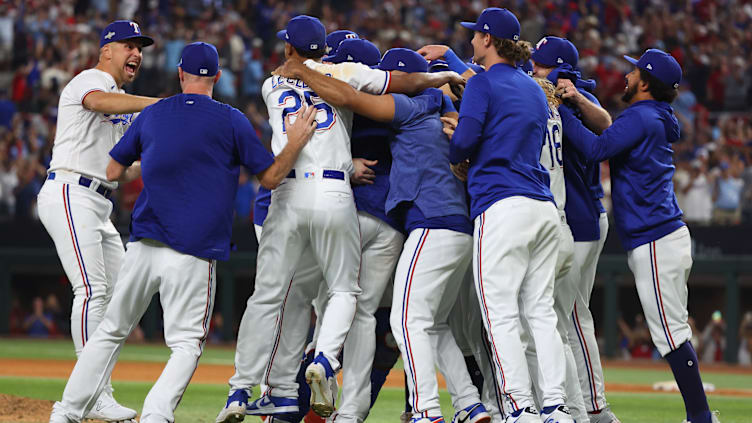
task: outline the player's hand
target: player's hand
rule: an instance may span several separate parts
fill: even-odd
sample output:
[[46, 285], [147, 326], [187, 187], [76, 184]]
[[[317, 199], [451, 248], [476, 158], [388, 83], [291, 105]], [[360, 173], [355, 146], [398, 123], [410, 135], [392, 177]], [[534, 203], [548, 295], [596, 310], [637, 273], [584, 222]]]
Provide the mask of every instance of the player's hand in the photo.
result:
[[466, 182], [470, 164], [469, 160], [465, 160], [465, 161], [455, 164], [450, 165], [452, 172], [457, 178], [463, 182]]
[[272, 72], [272, 75], [275, 75], [283, 77], [296, 79], [300, 79], [303, 70], [304, 64], [298, 60], [292, 59], [288, 59], [281, 65]]
[[450, 117], [440, 117], [443, 124], [443, 132], [451, 139], [453, 135], [458, 124], [458, 120]]
[[373, 166], [377, 164], [379, 160], [369, 160], [362, 158], [353, 158], [352, 161], [353, 162], [354, 172], [351, 178], [351, 182], [355, 184], [373, 184], [376, 174], [369, 166]]
[[293, 144], [299, 146], [301, 149], [310, 140], [317, 126], [316, 117], [317, 108], [303, 104], [302, 104], [294, 124], [291, 120], [292, 116], [288, 114], [285, 118], [285, 127], [288, 140], [288, 144]]
[[570, 100], [576, 104], [579, 102], [582, 95], [577, 89], [574, 84], [570, 79], [560, 78], [557, 81], [556, 92], [556, 96], [562, 99], [562, 101], [566, 100]]
[[417, 50], [417, 53], [421, 54], [428, 62], [439, 59], [443, 57], [449, 49], [449, 47], [444, 45], [427, 45]]
[[461, 99], [463, 94], [466, 82], [465, 78], [455, 72], [451, 71], [445, 71], [441, 74], [446, 74], [447, 82], [450, 86], [452, 93], [459, 99]]

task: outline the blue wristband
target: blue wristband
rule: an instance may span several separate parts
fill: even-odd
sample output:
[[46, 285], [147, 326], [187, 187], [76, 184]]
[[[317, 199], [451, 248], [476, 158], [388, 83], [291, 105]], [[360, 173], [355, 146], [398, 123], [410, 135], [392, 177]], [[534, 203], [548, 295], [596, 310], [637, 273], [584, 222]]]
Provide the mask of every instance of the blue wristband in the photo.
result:
[[448, 49], [444, 56], [450, 70], [455, 72], [459, 74], [463, 74], [463, 73], [470, 68], [460, 59], [457, 56], [452, 49]]

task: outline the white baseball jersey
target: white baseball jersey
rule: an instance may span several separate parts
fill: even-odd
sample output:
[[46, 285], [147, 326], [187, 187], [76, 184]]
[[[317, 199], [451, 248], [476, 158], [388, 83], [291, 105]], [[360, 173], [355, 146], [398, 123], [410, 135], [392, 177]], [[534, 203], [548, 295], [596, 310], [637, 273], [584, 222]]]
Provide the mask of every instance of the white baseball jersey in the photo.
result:
[[550, 110], [546, 133], [540, 159], [540, 163], [548, 170], [550, 178], [550, 189], [553, 195], [558, 209], [563, 212], [566, 201], [566, 192], [563, 166], [562, 145], [562, 123], [561, 118], [556, 107], [549, 105]]
[[[262, 87], [262, 95], [269, 111], [269, 122], [273, 130], [271, 145], [274, 155], [279, 154], [287, 143], [287, 139], [284, 120], [287, 115], [296, 115], [303, 102], [318, 109], [316, 117], [317, 129], [309, 142], [301, 152], [294, 166], [297, 169], [312, 169], [321, 168], [345, 171], [349, 174], [352, 169], [352, 161], [350, 143], [353, 114], [349, 109], [333, 107], [322, 101], [302, 80], [273, 76], [265, 81]], [[322, 64], [308, 59], [305, 64], [311, 68], [347, 83], [356, 89], [373, 94], [382, 94], [387, 91], [390, 79], [389, 72], [374, 69], [359, 63]]]
[[83, 102], [86, 96], [95, 91], [110, 93], [125, 93], [117, 85], [114, 79], [109, 73], [93, 68], [81, 72], [67, 84], [60, 95], [58, 113], [57, 128], [49, 171], [64, 170], [71, 171], [106, 181], [106, 168], [110, 158], [108, 153], [123, 135], [130, 124], [137, 114], [120, 114], [110, 115], [89, 110], [84, 107]]

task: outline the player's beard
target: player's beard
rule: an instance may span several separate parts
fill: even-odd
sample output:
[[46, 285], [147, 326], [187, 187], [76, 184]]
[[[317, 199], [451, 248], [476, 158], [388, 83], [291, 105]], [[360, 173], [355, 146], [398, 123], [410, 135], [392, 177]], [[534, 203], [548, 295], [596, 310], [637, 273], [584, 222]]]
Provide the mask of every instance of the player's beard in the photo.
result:
[[637, 91], [637, 85], [634, 85], [630, 86], [627, 82], [627, 88], [621, 98], [621, 100], [625, 102], [626, 103], [630, 103], [634, 96], [636, 95]]

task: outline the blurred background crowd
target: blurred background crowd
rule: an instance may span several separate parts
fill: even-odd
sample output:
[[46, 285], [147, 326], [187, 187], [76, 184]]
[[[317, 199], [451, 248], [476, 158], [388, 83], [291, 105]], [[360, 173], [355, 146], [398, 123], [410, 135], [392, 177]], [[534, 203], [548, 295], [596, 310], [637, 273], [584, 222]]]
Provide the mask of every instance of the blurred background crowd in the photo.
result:
[[[145, 33], [155, 38], [157, 44], [145, 49], [140, 75], [126, 91], [151, 96], [168, 96], [179, 91], [175, 68], [184, 45], [197, 39], [213, 43], [219, 48], [223, 76], [215, 89], [215, 97], [243, 109], [263, 140], [269, 140], [270, 132], [260, 94], [261, 83], [283, 59], [283, 45], [274, 35], [294, 14], [305, 13], [320, 16], [329, 31], [348, 28], [373, 41], [383, 50], [397, 46], [415, 48], [431, 43], [449, 44], [463, 58], [471, 57], [470, 34], [457, 23], [473, 19], [487, 6], [507, 7], [519, 15], [523, 38], [534, 43], [546, 34], [567, 37], [579, 47], [582, 74], [597, 81], [596, 95], [607, 109], [618, 115], [628, 64], [620, 55], [636, 55], [653, 46], [672, 53], [684, 69], [684, 79], [674, 107], [682, 128], [682, 140], [675, 145], [676, 172], [675, 188], [687, 221], [697, 224], [736, 224], [752, 222], [752, 46], [752, 1], [746, 0], [627, 0], [533, 1], [421, 0], [355, 0], [287, 2], [267, 0], [78, 0], [13, 0], [0, 3], [0, 217], [35, 220], [35, 199], [49, 164], [55, 131], [56, 111], [60, 90], [77, 73], [96, 64], [98, 53], [98, 33], [113, 19], [135, 19]], [[140, 180], [118, 190], [114, 219], [126, 222], [141, 187]], [[255, 189], [252, 179], [242, 174], [236, 210], [239, 221], [250, 217]], [[609, 189], [608, 171], [604, 162], [604, 188]]]

